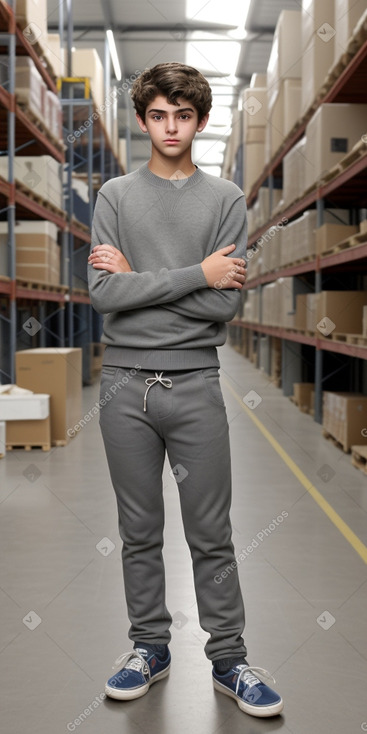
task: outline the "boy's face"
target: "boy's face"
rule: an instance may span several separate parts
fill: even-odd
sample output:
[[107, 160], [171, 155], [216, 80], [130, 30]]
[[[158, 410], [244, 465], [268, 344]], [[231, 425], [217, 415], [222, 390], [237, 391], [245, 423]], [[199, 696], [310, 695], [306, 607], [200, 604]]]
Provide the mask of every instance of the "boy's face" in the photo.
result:
[[164, 156], [171, 158], [184, 154], [191, 145], [196, 132], [201, 132], [207, 123], [209, 115], [205, 116], [202, 120], [198, 121], [198, 113], [192, 103], [182, 98], [177, 99], [178, 105], [170, 104], [164, 96], [159, 95], [147, 105], [145, 123], [137, 113], [136, 118], [142, 132], [148, 132], [152, 142], [152, 146]]

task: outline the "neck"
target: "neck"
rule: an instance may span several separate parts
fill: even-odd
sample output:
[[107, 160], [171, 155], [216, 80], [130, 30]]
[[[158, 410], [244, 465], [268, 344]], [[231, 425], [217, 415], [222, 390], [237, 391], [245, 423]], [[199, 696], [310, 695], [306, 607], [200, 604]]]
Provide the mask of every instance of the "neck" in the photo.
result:
[[191, 158], [191, 150], [186, 151], [182, 156], [178, 156], [171, 158], [162, 155], [160, 152], [153, 148], [152, 151], [151, 157], [148, 163], [148, 167], [152, 173], [162, 178], [170, 179], [174, 177], [177, 179], [186, 178], [194, 174], [196, 170], [196, 168]]

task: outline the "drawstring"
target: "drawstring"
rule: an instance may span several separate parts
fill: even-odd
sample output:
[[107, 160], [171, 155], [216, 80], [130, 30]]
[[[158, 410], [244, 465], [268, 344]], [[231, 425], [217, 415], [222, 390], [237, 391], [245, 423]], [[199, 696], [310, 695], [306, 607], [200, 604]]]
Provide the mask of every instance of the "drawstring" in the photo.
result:
[[160, 382], [164, 387], [168, 388], [172, 388], [172, 380], [169, 378], [162, 378], [163, 372], [159, 373], [155, 372], [155, 377], [150, 377], [145, 380], [145, 384], [148, 385], [147, 389], [144, 396], [144, 412], [146, 412], [147, 396], [149, 390], [152, 386], [158, 382]]

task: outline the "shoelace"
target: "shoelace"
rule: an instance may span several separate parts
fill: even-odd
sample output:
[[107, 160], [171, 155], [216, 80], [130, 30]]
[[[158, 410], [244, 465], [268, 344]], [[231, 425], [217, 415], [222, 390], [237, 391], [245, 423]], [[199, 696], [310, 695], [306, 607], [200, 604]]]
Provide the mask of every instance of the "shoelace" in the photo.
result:
[[234, 667], [240, 668], [240, 672], [238, 676], [236, 687], [236, 693], [237, 695], [241, 681], [250, 687], [256, 684], [262, 682], [253, 673], [259, 673], [270, 680], [275, 684], [275, 680], [273, 676], [266, 670], [260, 667], [253, 666], [249, 666], [244, 664], [241, 664]]
[[163, 372], [159, 373], [155, 372], [155, 377], [150, 377], [145, 380], [145, 384], [148, 385], [147, 389], [144, 396], [144, 412], [146, 412], [147, 395], [149, 390], [152, 386], [158, 382], [160, 382], [164, 387], [168, 388], [172, 388], [172, 380], [169, 378], [162, 378]]
[[146, 675], [150, 678], [150, 669], [148, 663], [140, 653], [135, 650], [131, 652], [124, 653], [117, 658], [113, 667], [113, 669], [121, 670], [124, 669], [129, 669], [141, 672]]

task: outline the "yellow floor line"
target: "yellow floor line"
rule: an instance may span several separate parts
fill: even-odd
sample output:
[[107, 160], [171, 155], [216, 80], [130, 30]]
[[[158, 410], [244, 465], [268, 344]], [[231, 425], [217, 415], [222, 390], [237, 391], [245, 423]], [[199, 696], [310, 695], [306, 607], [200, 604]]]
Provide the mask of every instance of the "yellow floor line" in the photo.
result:
[[221, 379], [245, 412], [254, 423], [299, 481], [344, 537], [367, 565], [367, 548], [357, 536], [321, 494], [287, 453], [254, 413], [243, 402], [241, 398], [226, 379], [222, 377]]

